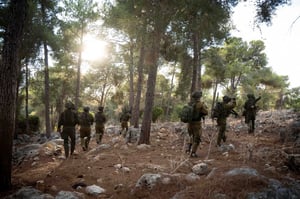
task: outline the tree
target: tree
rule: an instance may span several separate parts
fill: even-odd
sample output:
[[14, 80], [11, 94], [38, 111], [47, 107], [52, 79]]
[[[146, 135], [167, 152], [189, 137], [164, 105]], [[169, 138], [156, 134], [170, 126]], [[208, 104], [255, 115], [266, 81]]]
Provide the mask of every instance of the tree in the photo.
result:
[[270, 24], [272, 20], [272, 18], [275, 14], [276, 11], [279, 6], [292, 3], [291, 2], [291, 0], [256, 0], [255, 4], [257, 9], [256, 19], [258, 23], [265, 23]]
[[221, 50], [222, 48], [215, 47], [211, 47], [204, 52], [204, 56], [205, 73], [204, 75], [210, 76], [212, 80], [213, 92], [213, 97], [212, 102], [211, 109], [212, 111], [215, 104], [217, 96], [217, 90], [220, 83], [224, 82], [225, 78], [225, 72], [226, 68], [225, 63], [221, 54]]
[[229, 21], [230, 17], [230, 10], [232, 6], [236, 5], [237, 0], [225, 1], [216, 1], [205, 0], [201, 1], [191, 1], [188, 3], [182, 1], [181, 9], [174, 23], [174, 29], [182, 33], [177, 35], [184, 35], [182, 41], [186, 42], [187, 52], [191, 51], [192, 55], [192, 61], [191, 66], [186, 67], [192, 67], [191, 78], [190, 89], [190, 93], [194, 92], [193, 91], [201, 89], [202, 61], [202, 52], [205, 47], [209, 46], [214, 43], [225, 38], [229, 31], [229, 27], [226, 25]]
[[[150, 144], [150, 136], [152, 116], [152, 110], [154, 102], [154, 98], [157, 72], [159, 58], [160, 46], [160, 42], [167, 27], [176, 12], [176, 2], [159, 1], [155, 1], [147, 2], [149, 1], [144, 2], [144, 8], [148, 22], [146, 25], [149, 26], [149, 32], [147, 32], [150, 40], [149, 45], [147, 49], [148, 53], [146, 57], [146, 64], [149, 68], [148, 72], [147, 89], [146, 93], [144, 114], [143, 117], [140, 138], [138, 144]], [[160, 14], [164, 12], [164, 15]]]
[[[104, 18], [105, 24], [106, 26], [111, 27], [118, 31], [122, 35], [124, 35], [124, 39], [122, 42], [126, 43], [126, 45], [121, 45], [121, 48], [125, 51], [123, 58], [124, 62], [129, 66], [129, 83], [130, 87], [129, 92], [130, 93], [129, 100], [129, 106], [132, 110], [131, 124], [137, 128], [139, 125], [140, 105], [143, 85], [144, 75], [144, 60], [145, 56], [146, 34], [146, 25], [147, 18], [143, 15], [145, 14], [142, 9], [143, 2], [138, 2], [131, 0], [126, 1], [117, 1], [116, 5], [109, 4], [107, 7], [107, 13]], [[137, 69], [137, 80], [134, 87], [134, 74]], [[129, 46], [128, 50], [123, 47]], [[136, 54], [138, 54], [138, 58], [136, 59]], [[127, 57], [126, 54], [130, 54]], [[128, 51], [130, 53], [125, 53]]]
[[[43, 31], [44, 33], [43, 37], [42, 37], [44, 57], [44, 85], [45, 91], [44, 95], [45, 113], [45, 121], [46, 137], [48, 138], [50, 137], [51, 129], [52, 131], [50, 120], [50, 101], [49, 96], [51, 96], [49, 82], [49, 58], [48, 45], [55, 42], [51, 41], [51, 37], [52, 39], [54, 34], [53, 32], [54, 26], [53, 21], [51, 24], [51, 20], [55, 20], [56, 18], [56, 12], [50, 14], [50, 9], [54, 10], [55, 5], [55, 1], [40, 0], [41, 8], [41, 16], [42, 26], [45, 31]], [[52, 17], [47, 17], [47, 15], [49, 15]]]
[[67, 25], [73, 36], [73, 40], [75, 40], [77, 44], [77, 77], [76, 86], [75, 103], [75, 107], [78, 108], [79, 102], [80, 85], [81, 73], [82, 55], [83, 45], [83, 40], [85, 35], [88, 31], [88, 26], [91, 23], [96, 21], [99, 17], [99, 12], [97, 9], [98, 4], [91, 0], [64, 0], [64, 20]]
[[97, 105], [99, 105], [103, 106], [106, 104], [106, 100], [107, 98], [111, 93], [113, 89], [117, 89], [120, 85], [125, 77], [124, 72], [121, 68], [116, 66], [111, 63], [103, 63], [93, 67], [86, 75], [85, 73], [82, 84], [84, 86], [83, 97], [89, 101], [95, 101]]
[[1, 114], [0, 119], [0, 165], [1, 163], [0, 172], [0, 191], [7, 190], [11, 188], [11, 180], [12, 158], [12, 134], [15, 128], [15, 111], [16, 103], [17, 83], [17, 79], [19, 75], [20, 71], [20, 52], [22, 37], [23, 37], [24, 27], [28, 5], [26, 0], [11, 0], [9, 6], [6, 18], [9, 22], [6, 27], [5, 32], [4, 43], [2, 51], [2, 59], [0, 63], [0, 112], [6, 114]]
[[299, 111], [300, 109], [300, 87], [295, 87], [297, 88], [293, 88], [287, 92], [285, 96], [286, 100], [285, 100], [288, 107], [289, 108], [293, 108], [297, 111]]

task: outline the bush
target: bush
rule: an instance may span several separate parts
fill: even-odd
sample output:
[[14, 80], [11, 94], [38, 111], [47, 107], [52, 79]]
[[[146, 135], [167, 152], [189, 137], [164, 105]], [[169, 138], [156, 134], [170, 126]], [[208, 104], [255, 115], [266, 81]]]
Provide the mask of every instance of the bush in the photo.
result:
[[155, 123], [159, 117], [160, 116], [163, 114], [163, 109], [160, 107], [157, 106], [153, 108], [152, 113], [152, 122]]
[[[29, 123], [29, 128], [30, 132], [34, 132], [39, 130], [40, 124], [40, 120], [38, 116], [33, 115], [29, 115], [28, 121]], [[17, 122], [18, 126], [17, 124], [18, 133], [25, 133], [26, 131], [26, 118], [24, 116], [20, 116], [18, 119], [18, 124]]]

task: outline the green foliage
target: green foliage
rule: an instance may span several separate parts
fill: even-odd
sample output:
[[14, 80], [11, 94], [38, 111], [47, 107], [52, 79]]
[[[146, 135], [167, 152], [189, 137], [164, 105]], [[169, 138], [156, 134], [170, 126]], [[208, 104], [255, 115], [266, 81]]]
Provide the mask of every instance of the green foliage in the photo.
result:
[[[34, 115], [29, 115], [28, 120], [29, 125], [29, 129], [31, 132], [35, 132], [39, 130], [40, 126], [40, 120], [38, 116]], [[18, 119], [18, 131], [20, 132], [24, 132], [22, 133], [26, 132], [26, 118], [24, 116], [20, 116]]]
[[153, 106], [152, 115], [152, 122], [155, 123], [159, 117], [163, 114], [163, 109], [161, 107], [155, 106], [154, 108]]
[[287, 92], [286, 97], [287, 99], [285, 100], [288, 107], [288, 108], [292, 108], [296, 110], [296, 111], [300, 111], [300, 87], [295, 87], [297, 88], [293, 88]]

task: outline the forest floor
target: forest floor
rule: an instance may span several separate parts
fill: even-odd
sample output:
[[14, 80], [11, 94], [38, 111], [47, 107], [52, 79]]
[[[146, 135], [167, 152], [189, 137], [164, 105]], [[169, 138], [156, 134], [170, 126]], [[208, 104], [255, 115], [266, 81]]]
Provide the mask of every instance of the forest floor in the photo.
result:
[[[227, 152], [223, 152], [215, 145], [216, 129], [211, 122], [207, 121], [203, 128], [202, 141], [197, 153], [198, 158], [190, 158], [188, 154], [184, 154], [184, 139], [180, 134], [168, 131], [167, 128], [161, 127], [157, 132], [153, 131], [150, 136], [150, 147], [139, 149], [136, 144], [126, 144], [124, 138], [116, 134], [112, 135], [104, 134], [103, 143], [112, 146], [105, 149], [94, 150], [97, 146], [94, 137], [91, 141], [89, 151], [83, 151], [77, 141], [75, 154], [68, 159], [64, 159], [40, 153], [38, 164], [33, 164], [33, 160], [25, 161], [20, 165], [14, 166], [12, 174], [13, 189], [11, 193], [24, 186], [31, 186], [54, 196], [61, 190], [68, 191], [84, 192], [84, 189], [74, 189], [76, 185], [97, 185], [105, 189], [105, 193], [95, 196], [85, 195], [85, 198], [153, 198], [172, 198], [175, 194], [184, 190], [185, 194], [184, 198], [212, 198], [215, 193], [225, 194], [229, 198], [246, 198], [247, 193], [261, 190], [267, 183], [260, 178], [240, 175], [229, 178], [224, 178], [224, 173], [235, 168], [253, 168], [261, 175], [282, 181], [287, 176], [300, 181], [300, 174], [292, 171], [277, 168], [284, 168], [285, 160], [281, 152], [290, 145], [281, 143], [278, 133], [274, 133], [274, 129], [268, 132], [249, 134], [245, 128], [239, 129], [230, 127], [241, 121], [230, 118], [228, 128], [226, 145], [233, 144], [234, 150]], [[207, 162], [210, 171], [214, 170], [214, 174], [208, 177], [208, 173], [204, 175], [200, 175], [200, 179], [195, 182], [191, 182], [184, 179], [158, 186], [151, 189], [133, 191], [137, 182], [144, 173], [163, 173], [171, 174], [182, 173], [186, 174], [191, 173], [191, 167], [200, 162]], [[268, 150], [264, 155], [259, 152]], [[182, 166], [188, 162], [191, 166]], [[1, 197], [10, 193], [1, 193]], [[129, 170], [122, 170], [125, 166]]]

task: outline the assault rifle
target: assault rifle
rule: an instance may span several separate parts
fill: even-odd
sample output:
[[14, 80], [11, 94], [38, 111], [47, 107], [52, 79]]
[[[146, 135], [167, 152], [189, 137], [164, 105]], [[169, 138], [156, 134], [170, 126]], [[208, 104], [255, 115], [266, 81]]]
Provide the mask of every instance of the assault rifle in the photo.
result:
[[230, 114], [236, 115], [234, 116], [237, 117], [239, 116], [237, 112], [236, 111], [232, 109], [230, 112]]

